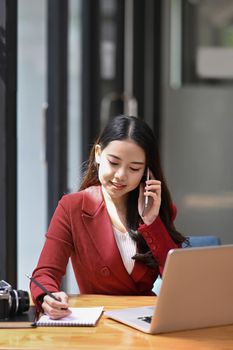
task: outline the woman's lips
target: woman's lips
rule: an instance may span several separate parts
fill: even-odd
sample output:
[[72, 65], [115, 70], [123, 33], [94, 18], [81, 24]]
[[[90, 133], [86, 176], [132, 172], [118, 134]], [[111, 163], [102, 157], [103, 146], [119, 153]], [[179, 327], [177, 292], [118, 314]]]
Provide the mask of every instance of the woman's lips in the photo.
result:
[[115, 189], [120, 190], [124, 189], [126, 186], [126, 185], [121, 184], [113, 182], [111, 182], [112, 185]]

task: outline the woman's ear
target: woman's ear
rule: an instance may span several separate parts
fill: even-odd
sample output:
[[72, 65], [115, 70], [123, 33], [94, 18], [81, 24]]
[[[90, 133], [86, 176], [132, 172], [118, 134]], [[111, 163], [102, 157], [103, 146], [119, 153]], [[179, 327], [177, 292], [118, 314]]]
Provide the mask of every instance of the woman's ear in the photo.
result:
[[95, 161], [98, 165], [100, 163], [101, 149], [100, 145], [98, 144], [96, 145], [95, 146]]

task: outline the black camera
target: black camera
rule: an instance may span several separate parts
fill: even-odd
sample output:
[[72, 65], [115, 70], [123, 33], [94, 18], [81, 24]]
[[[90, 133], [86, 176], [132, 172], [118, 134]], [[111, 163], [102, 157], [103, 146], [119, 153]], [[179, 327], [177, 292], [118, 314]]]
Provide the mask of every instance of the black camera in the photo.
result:
[[17, 315], [29, 310], [30, 302], [29, 297], [29, 293], [26, 291], [13, 289], [11, 285], [2, 279], [0, 282], [0, 319], [6, 319], [13, 316]]

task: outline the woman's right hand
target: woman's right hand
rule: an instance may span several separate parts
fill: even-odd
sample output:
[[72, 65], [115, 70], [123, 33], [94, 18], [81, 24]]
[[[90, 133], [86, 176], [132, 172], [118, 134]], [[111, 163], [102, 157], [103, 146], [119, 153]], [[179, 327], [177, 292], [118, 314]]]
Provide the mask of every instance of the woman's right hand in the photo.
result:
[[56, 293], [51, 293], [60, 301], [58, 301], [54, 299], [50, 296], [49, 295], [45, 295], [43, 299], [42, 305], [41, 305], [45, 313], [52, 319], [59, 319], [70, 315], [71, 312], [68, 307], [69, 307], [68, 302], [68, 297], [66, 293], [62, 292], [54, 292]]

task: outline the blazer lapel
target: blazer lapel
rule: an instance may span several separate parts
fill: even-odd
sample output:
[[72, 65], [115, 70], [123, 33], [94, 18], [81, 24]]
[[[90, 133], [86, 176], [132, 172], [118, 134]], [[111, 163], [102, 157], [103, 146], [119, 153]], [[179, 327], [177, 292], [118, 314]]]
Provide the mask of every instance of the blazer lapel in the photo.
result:
[[[112, 226], [104, 201], [100, 186], [94, 186], [87, 189], [84, 194], [82, 210], [83, 212], [83, 221], [87, 232], [88, 232], [90, 239], [98, 252], [100, 257], [103, 261], [103, 265], [108, 267], [113, 275], [120, 281], [120, 283], [125, 285], [131, 290], [135, 293], [136, 289], [136, 285], [131, 277], [127, 272], [122, 261], [115, 239], [112, 229]], [[138, 270], [141, 270], [140, 266]]]

